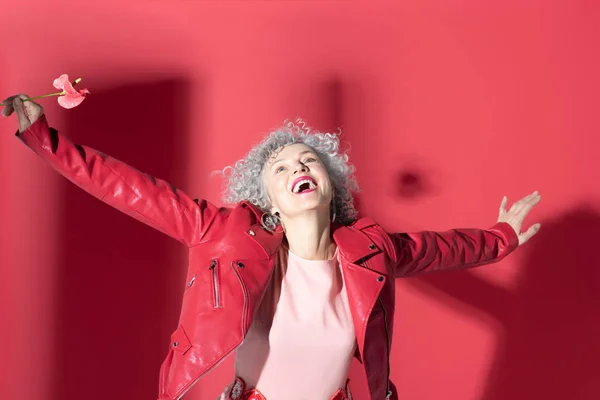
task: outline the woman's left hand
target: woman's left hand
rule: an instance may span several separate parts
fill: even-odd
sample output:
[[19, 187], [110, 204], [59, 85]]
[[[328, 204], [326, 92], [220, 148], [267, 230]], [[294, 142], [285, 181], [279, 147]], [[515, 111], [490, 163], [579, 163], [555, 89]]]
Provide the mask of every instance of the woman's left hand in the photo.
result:
[[542, 199], [537, 190], [531, 194], [519, 200], [512, 205], [507, 212], [506, 208], [508, 201], [506, 195], [503, 199], [500, 206], [498, 222], [506, 222], [514, 229], [519, 239], [519, 245], [523, 244], [533, 237], [539, 230], [541, 225], [537, 223], [533, 225], [523, 233], [521, 231], [524, 220], [533, 207]]

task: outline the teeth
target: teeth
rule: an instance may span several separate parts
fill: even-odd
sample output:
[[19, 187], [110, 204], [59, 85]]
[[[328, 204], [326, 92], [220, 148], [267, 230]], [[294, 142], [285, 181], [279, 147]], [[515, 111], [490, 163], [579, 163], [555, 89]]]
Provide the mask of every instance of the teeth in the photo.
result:
[[311, 180], [306, 179], [301, 181], [300, 181], [294, 186], [293, 191], [294, 193], [298, 193], [302, 184], [308, 183], [309, 185], [309, 189], [313, 189], [316, 188], [316, 187], [315, 183]]

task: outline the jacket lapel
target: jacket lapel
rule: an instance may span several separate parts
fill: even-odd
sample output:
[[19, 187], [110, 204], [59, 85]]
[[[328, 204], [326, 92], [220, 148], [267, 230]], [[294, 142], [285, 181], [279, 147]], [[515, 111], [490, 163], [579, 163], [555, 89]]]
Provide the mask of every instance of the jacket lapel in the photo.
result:
[[384, 271], [379, 271], [386, 266], [370, 269], [367, 259], [382, 251], [370, 238], [358, 228], [365, 228], [360, 223], [350, 227], [342, 226], [336, 227], [334, 231], [334, 239], [337, 244], [341, 258], [342, 268], [356, 334], [359, 353], [363, 355], [368, 320], [380, 293], [388, 278]]

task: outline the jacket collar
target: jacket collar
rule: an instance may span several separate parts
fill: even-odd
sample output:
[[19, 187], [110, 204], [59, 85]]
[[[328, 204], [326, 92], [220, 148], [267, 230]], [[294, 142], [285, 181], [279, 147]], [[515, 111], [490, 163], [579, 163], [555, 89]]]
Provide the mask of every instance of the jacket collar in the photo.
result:
[[[332, 223], [331, 229], [334, 240], [338, 247], [341, 254], [348, 260], [353, 263], [357, 263], [374, 255], [382, 251], [363, 230], [377, 224], [369, 218], [362, 218], [348, 226]], [[255, 217], [254, 223], [246, 233], [250, 237], [261, 245], [269, 257], [276, 253], [282, 242], [284, 235], [283, 229], [279, 227], [273, 232], [269, 232], [262, 226], [261, 221], [264, 212], [254, 205], [246, 201], [242, 201], [240, 205], [250, 210]]]
[[264, 212], [254, 205], [245, 200], [239, 203], [241, 207], [246, 208], [251, 211], [254, 218], [251, 219], [249, 228], [246, 229], [245, 234], [252, 240], [262, 247], [265, 252], [266, 258], [270, 258], [277, 252], [281, 245], [284, 235], [283, 229], [279, 227], [274, 231], [270, 231], [264, 228], [261, 221]]
[[358, 263], [362, 260], [369, 258], [374, 255], [382, 251], [363, 230], [368, 227], [375, 225], [375, 222], [366, 218], [362, 218], [348, 226], [333, 224], [331, 228], [334, 240], [338, 247], [341, 254], [352, 263]]

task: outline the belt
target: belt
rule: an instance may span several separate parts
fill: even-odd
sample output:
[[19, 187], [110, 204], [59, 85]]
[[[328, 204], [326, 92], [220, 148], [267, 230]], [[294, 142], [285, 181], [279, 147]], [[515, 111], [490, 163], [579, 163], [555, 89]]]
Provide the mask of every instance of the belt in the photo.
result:
[[[246, 390], [246, 384], [240, 377], [236, 377], [234, 381], [220, 398], [222, 400], [267, 400], [265, 396], [257, 389]], [[344, 389], [339, 389], [331, 396], [329, 400], [352, 400], [352, 396], [349, 389], [349, 379], [347, 381]]]

